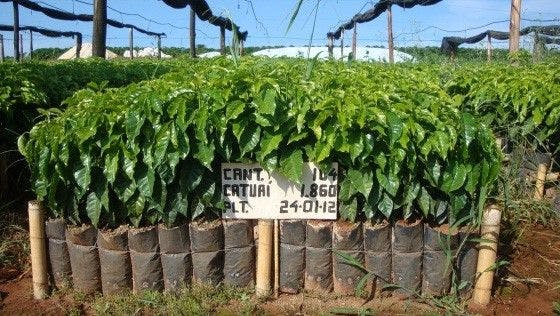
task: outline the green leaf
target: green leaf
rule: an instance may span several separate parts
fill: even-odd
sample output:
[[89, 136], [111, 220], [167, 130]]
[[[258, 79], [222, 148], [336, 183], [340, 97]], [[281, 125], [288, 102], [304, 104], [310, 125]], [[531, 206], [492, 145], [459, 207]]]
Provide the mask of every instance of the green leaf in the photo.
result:
[[392, 213], [393, 209], [393, 204], [394, 204], [392, 199], [388, 194], [384, 193], [382, 198], [378, 205], [378, 208], [381, 213], [388, 219], [389, 219]]
[[261, 141], [260, 146], [259, 157], [261, 161], [270, 153], [274, 150], [278, 149], [279, 144], [282, 140], [282, 134], [269, 134], [268, 132], [264, 132]]
[[86, 207], [87, 215], [91, 222], [94, 227], [98, 227], [99, 222], [102, 209], [102, 204], [100, 200], [93, 191], [87, 196]]
[[289, 156], [280, 158], [279, 167], [279, 172], [285, 176], [290, 180], [295, 183], [300, 184], [302, 179], [303, 171], [303, 158], [301, 150], [294, 150]]

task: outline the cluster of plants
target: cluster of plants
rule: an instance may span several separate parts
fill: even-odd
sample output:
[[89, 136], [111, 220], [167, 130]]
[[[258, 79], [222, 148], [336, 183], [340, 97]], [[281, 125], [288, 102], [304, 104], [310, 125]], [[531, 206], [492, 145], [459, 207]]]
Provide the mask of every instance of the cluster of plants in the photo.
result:
[[125, 223], [138, 226], [163, 222], [171, 226], [182, 220], [221, 211], [219, 168], [221, 162], [258, 162], [268, 170], [278, 172], [299, 183], [304, 161], [313, 161], [326, 168], [332, 162], [339, 162], [339, 213], [342, 218], [353, 220], [364, 218], [379, 220], [413, 219], [420, 218], [439, 223], [448, 222], [476, 223], [480, 218], [482, 208], [500, 168], [501, 156], [491, 131], [471, 114], [459, 111], [461, 99], [451, 96], [440, 82], [437, 72], [426, 72], [426, 67], [356, 63], [316, 62], [311, 72], [306, 61], [247, 58], [240, 61], [219, 59], [195, 62], [183, 61], [176, 70], [156, 79], [100, 92], [94, 89], [81, 90], [65, 101], [70, 106], [62, 114], [39, 123], [19, 140], [19, 149], [29, 163], [33, 177], [33, 187], [39, 199], [44, 200], [55, 217], [64, 217], [75, 223], [91, 223], [96, 226], [114, 226]]
[[512, 142], [518, 144], [530, 144], [533, 148], [555, 152], [560, 148], [560, 74], [558, 65], [554, 63], [540, 63], [531, 65], [512, 67], [506, 64], [490, 65], [479, 65], [475, 67], [463, 66], [453, 70], [445, 85], [447, 91], [451, 96], [460, 100], [461, 110], [471, 113], [485, 124], [493, 129], [496, 135], [507, 138]]

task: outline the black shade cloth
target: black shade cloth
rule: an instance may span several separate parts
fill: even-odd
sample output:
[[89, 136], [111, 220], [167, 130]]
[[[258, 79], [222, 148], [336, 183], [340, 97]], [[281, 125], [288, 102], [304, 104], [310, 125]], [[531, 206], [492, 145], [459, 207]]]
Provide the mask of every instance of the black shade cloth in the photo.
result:
[[[361, 14], [356, 14], [351, 20], [340, 25], [336, 31], [327, 33], [327, 38], [340, 39], [342, 31], [353, 29], [356, 23], [363, 23], [372, 21], [386, 11], [388, 7], [392, 5], [396, 5], [402, 8], [411, 8], [417, 5], [426, 6], [436, 4], [443, 0], [382, 0], [377, 3], [370, 9]], [[168, 1], [175, 2], [177, 1], [163, 0], [166, 2]]]
[[207, 21], [211, 24], [219, 27], [223, 27], [230, 31], [235, 30], [237, 36], [241, 41], [245, 41], [247, 37], [248, 33], [247, 31], [241, 32], [239, 31], [239, 27], [228, 18], [214, 16], [212, 11], [206, 1], [202, 0], [163, 0], [164, 3], [173, 8], [178, 9], [184, 8], [190, 6], [195, 12], [198, 18], [203, 21]]
[[[456, 52], [458, 47], [462, 44], [473, 44], [483, 40], [489, 36], [493, 39], [502, 40], [507, 40], [510, 36], [509, 32], [504, 32], [488, 30], [471, 37], [443, 37], [440, 50], [446, 53]], [[560, 38], [553, 38], [560, 36], [560, 25], [549, 25], [547, 26], [530, 26], [520, 30], [520, 35], [522, 36], [536, 32], [541, 40], [542, 40], [547, 44], [556, 44], [560, 43]]]
[[[81, 21], [88, 22], [93, 21], [93, 15], [83, 14], [75, 14], [68, 12], [42, 6], [32, 1], [28, 0], [15, 0], [18, 4], [24, 7], [34, 11], [40, 12], [52, 18], [60, 20], [73, 21]], [[122, 23], [111, 19], [107, 19], [107, 24], [119, 28], [132, 28], [141, 33], [152, 36], [164, 36], [164, 33], [157, 33], [145, 30], [134, 25]], [[0, 0], [0, 2], [12, 2], [12, 0]]]

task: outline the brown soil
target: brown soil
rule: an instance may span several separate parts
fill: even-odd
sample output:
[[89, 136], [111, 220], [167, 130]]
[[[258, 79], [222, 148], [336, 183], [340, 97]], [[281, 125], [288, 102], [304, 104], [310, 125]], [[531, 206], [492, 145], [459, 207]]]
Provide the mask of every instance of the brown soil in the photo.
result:
[[[498, 271], [496, 289], [491, 305], [482, 308], [470, 307], [471, 312], [486, 315], [553, 315], [552, 303], [560, 301], [560, 228], [550, 229], [538, 226], [532, 226], [524, 228], [520, 238], [508, 245], [502, 245], [501, 256], [511, 263]], [[319, 296], [308, 294], [282, 295], [277, 299], [264, 302], [258, 305], [258, 312], [272, 315], [295, 314], [318, 314], [344, 308], [346, 312], [374, 311], [378, 314], [422, 314], [442, 311], [416, 301], [400, 301], [394, 298], [378, 299], [366, 302], [362, 299], [351, 297], [341, 297], [330, 294]], [[0, 313], [9, 315], [32, 314], [54, 315], [65, 314], [70, 311], [91, 313], [90, 309], [70, 294], [57, 294], [44, 301], [35, 301], [32, 297], [32, 282], [29, 270], [22, 276], [12, 270], [0, 270], [0, 280], [12, 279], [0, 282], [0, 296], [1, 300]], [[224, 312], [236, 310], [235, 305], [240, 302], [234, 302], [229, 306], [224, 306]]]

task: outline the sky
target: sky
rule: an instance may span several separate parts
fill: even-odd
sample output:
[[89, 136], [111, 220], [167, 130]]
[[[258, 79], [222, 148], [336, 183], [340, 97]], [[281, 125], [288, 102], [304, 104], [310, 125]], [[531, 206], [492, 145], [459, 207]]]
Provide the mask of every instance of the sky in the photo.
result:
[[[207, 0], [214, 14], [230, 17], [244, 30], [250, 32], [245, 46], [272, 46], [307, 45], [313, 33], [313, 45], [326, 45], [326, 32], [336, 29], [339, 24], [348, 20], [357, 13], [371, 8], [376, 1], [356, 0], [304, 0], [300, 13], [291, 28], [287, 30], [291, 15], [297, 0]], [[393, 27], [396, 46], [439, 46], [443, 36], [471, 36], [488, 29], [508, 31], [511, 0], [445, 0], [435, 5], [405, 9], [393, 7]], [[165, 33], [166, 37], [162, 39], [162, 46], [188, 47], [188, 37], [189, 9], [173, 9], [159, 0], [108, 0], [108, 18], [138, 26], [151, 31]], [[522, 0], [522, 26], [560, 24], [560, 0]], [[84, 33], [84, 42], [91, 42], [92, 22], [63, 21], [52, 19], [40, 13], [20, 7], [20, 25], [29, 25], [63, 31], [76, 31]], [[386, 46], [387, 32], [387, 17], [384, 13], [374, 21], [357, 25], [358, 45]], [[93, 14], [92, 0], [33, 0], [44, 6], [50, 6], [75, 13]], [[197, 19], [197, 43], [216, 48], [219, 44], [219, 28]], [[53, 47], [71, 47], [75, 42], [70, 38], [47, 38], [34, 33], [34, 48]], [[128, 30], [107, 26], [107, 46], [128, 46]], [[2, 2], [0, 6], [0, 24], [13, 25], [12, 4]], [[134, 33], [134, 44], [139, 47], [156, 46], [155, 38], [138, 33]], [[4, 37], [5, 55], [13, 55], [12, 32], [0, 32]], [[521, 39], [522, 46], [531, 48], [533, 39], [529, 35]], [[25, 54], [29, 49], [29, 32], [23, 32]], [[507, 47], [507, 41], [493, 41], [494, 47]], [[472, 46], [485, 47], [486, 43], [482, 42]], [[227, 32], [226, 41], [231, 41], [231, 33]], [[349, 34], [344, 44], [350, 45]], [[315, 20], [315, 7], [318, 8]], [[544, 23], [540, 20], [553, 20]]]

